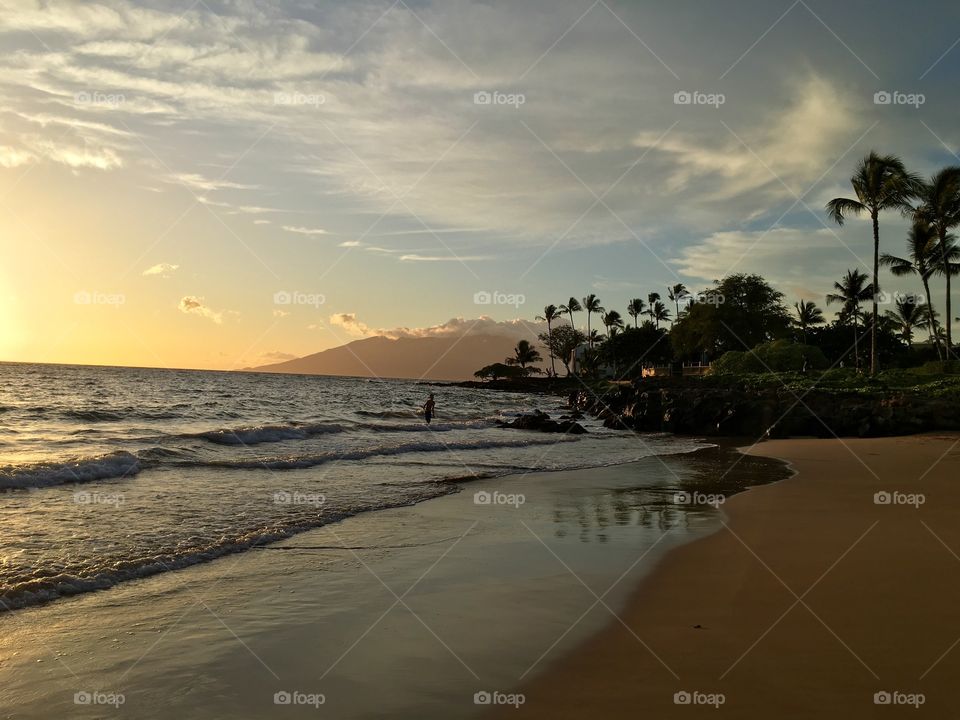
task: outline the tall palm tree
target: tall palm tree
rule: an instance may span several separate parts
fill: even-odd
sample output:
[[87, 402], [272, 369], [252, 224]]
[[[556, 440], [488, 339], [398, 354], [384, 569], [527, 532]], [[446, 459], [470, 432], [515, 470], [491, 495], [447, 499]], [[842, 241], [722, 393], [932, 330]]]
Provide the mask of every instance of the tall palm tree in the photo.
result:
[[[558, 309], [555, 305], [551, 304], [544, 307], [544, 312], [542, 316], [537, 316], [536, 319], [547, 323], [547, 333], [548, 337], [552, 337], [552, 322], [556, 320], [560, 317]], [[556, 378], [555, 358], [552, 352], [550, 352], [551, 370], [552, 375]]]
[[860, 365], [859, 354], [859, 345], [858, 318], [862, 316], [861, 303], [875, 297], [874, 286], [867, 283], [869, 276], [857, 269], [848, 269], [846, 275], [838, 282], [834, 283], [835, 293], [831, 293], [826, 296], [827, 305], [837, 302], [842, 303], [840, 317], [843, 322], [848, 319], [852, 320], [854, 335], [854, 347], [855, 363], [858, 370]]
[[591, 330], [591, 316], [594, 312], [599, 314], [604, 312], [604, 308], [600, 304], [599, 298], [594, 294], [590, 294], [582, 300], [583, 310], [586, 311], [588, 320], [587, 327], [587, 334], [589, 343], [592, 348], [593, 342], [593, 338]]
[[960, 224], [960, 167], [952, 166], [940, 170], [927, 182], [922, 183], [918, 193], [920, 205], [916, 212], [916, 216], [932, 225], [938, 238], [942, 265], [945, 271], [946, 289], [946, 359], [952, 359], [952, 320], [951, 297], [951, 274], [949, 270], [948, 246], [950, 230]]
[[[936, 273], [939, 261], [940, 251], [936, 232], [932, 226], [920, 218], [916, 218], [908, 234], [907, 241], [907, 257], [900, 257], [887, 253], [881, 254], [880, 263], [889, 268], [893, 275], [899, 277], [915, 274], [920, 278], [924, 288], [930, 333], [935, 345], [939, 359], [944, 359], [939, 336], [935, 329], [936, 315], [933, 308], [929, 281], [931, 276]], [[951, 248], [948, 252], [948, 257], [952, 252], [954, 261], [960, 256], [960, 252], [954, 243], [950, 243]]]
[[619, 312], [615, 310], [610, 310], [603, 315], [602, 319], [604, 324], [607, 329], [608, 337], [612, 337], [615, 334], [617, 329], [622, 329], [624, 325], [622, 318]]
[[801, 300], [793, 306], [797, 314], [797, 318], [794, 322], [796, 326], [800, 328], [802, 335], [803, 343], [806, 344], [806, 333], [809, 326], [823, 324], [825, 320], [821, 309], [814, 303], [816, 302]]
[[659, 329], [661, 321], [666, 321], [670, 319], [671, 315], [669, 311], [663, 302], [659, 300], [655, 300], [651, 307], [650, 314], [652, 319], [655, 323], [657, 329]]
[[629, 315], [634, 318], [635, 328], [638, 327], [638, 316], [645, 313], [645, 302], [639, 298], [635, 298], [629, 301], [627, 309]]
[[679, 301], [691, 295], [683, 283], [678, 283], [668, 288], [668, 298], [675, 303], [675, 309], [676, 313], [675, 318], [678, 319], [680, 314], [679, 305]]
[[570, 297], [567, 304], [559, 306], [560, 312], [569, 314], [571, 326], [575, 328], [573, 312], [578, 312], [582, 310], [580, 303], [575, 297]]
[[[907, 171], [901, 159], [894, 155], [879, 155], [873, 150], [859, 162], [851, 179], [856, 198], [834, 198], [826, 204], [826, 213], [839, 225], [843, 225], [847, 216], [868, 214], [872, 222], [874, 253], [873, 264], [873, 285], [875, 293], [879, 291], [879, 216], [882, 211], [892, 209], [903, 211], [911, 198], [916, 196], [922, 182], [918, 176]], [[877, 372], [877, 332], [878, 310], [877, 298], [873, 297], [872, 307], [871, 342], [871, 375]]]
[[654, 319], [654, 304], [659, 301], [661, 297], [659, 293], [655, 292], [650, 292], [652, 293], [648, 293], [648, 300], [647, 298], [648, 306], [647, 314], [650, 318], [652, 322]]
[[514, 355], [505, 359], [507, 365], [516, 365], [524, 369], [529, 364], [538, 362], [542, 359], [540, 354], [528, 340], [519, 340], [514, 350]]
[[892, 311], [886, 311], [886, 315], [900, 332], [901, 337], [907, 344], [912, 349], [913, 335], [913, 328], [926, 322], [927, 307], [918, 303], [913, 297], [897, 298], [895, 305], [896, 309]]

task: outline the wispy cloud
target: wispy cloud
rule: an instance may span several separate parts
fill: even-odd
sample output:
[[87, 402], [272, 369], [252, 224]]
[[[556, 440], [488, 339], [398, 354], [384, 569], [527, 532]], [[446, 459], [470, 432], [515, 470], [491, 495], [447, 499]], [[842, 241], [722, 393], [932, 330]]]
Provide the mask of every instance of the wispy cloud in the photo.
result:
[[205, 304], [203, 297], [191, 296], [185, 296], [180, 301], [178, 306], [180, 311], [186, 314], [196, 315], [207, 319], [217, 324], [223, 323], [223, 313], [215, 311]]
[[325, 235], [329, 234], [328, 231], [320, 228], [313, 228], [298, 226], [291, 226], [285, 225], [281, 228], [288, 232], [297, 234], [310, 235], [312, 236], [317, 235]]
[[181, 266], [180, 265], [162, 262], [145, 269], [142, 273], [143, 276], [153, 276], [168, 277]]

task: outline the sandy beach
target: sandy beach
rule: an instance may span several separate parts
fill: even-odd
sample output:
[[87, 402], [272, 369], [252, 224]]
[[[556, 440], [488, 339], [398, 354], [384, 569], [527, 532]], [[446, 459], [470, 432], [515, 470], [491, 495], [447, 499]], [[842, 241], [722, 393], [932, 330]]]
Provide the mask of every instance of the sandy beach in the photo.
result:
[[673, 550], [637, 588], [621, 618], [522, 689], [528, 702], [518, 711], [501, 709], [502, 717], [570, 718], [591, 716], [681, 718], [697, 712], [729, 718], [875, 718], [901, 713], [924, 717], [947, 717], [957, 706], [955, 679], [960, 668], [960, 621], [955, 600], [960, 594], [960, 529], [956, 524], [960, 435], [936, 435], [875, 439], [769, 441], [746, 452], [788, 460], [797, 473], [789, 479], [743, 492], [725, 504], [726, 524], [715, 534]]
[[[263, 548], [0, 616], [0, 669], [4, 678], [0, 718], [130, 718], [229, 717], [445, 718], [478, 716], [488, 709], [474, 702], [476, 693], [509, 693], [603, 629], [641, 580], [671, 548], [716, 531], [721, 515], [711, 506], [678, 506], [672, 499], [678, 488], [712, 488], [709, 481], [738, 459], [735, 453], [709, 449], [700, 453], [669, 455], [605, 468], [511, 476], [467, 483], [460, 492], [411, 506], [366, 513]], [[737, 464], [737, 482], [759, 482], [784, 473], [781, 465], [757, 458]], [[523, 502], [476, 504], [475, 493], [497, 493]], [[76, 704], [77, 693], [97, 694], [98, 703]], [[288, 706], [275, 703], [277, 693], [297, 694]], [[112, 695], [124, 697], [120, 706], [107, 705]]]

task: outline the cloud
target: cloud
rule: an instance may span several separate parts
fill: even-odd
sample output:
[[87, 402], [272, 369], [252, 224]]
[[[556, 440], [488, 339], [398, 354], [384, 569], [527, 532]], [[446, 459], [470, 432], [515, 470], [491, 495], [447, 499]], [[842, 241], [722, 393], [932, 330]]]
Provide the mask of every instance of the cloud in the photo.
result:
[[278, 309], [274, 309], [272, 312], [273, 317], [281, 318], [289, 316], [291, 312]]
[[330, 324], [344, 330], [353, 337], [362, 337], [381, 336], [393, 339], [406, 338], [454, 337], [466, 335], [493, 335], [515, 338], [524, 337], [533, 340], [537, 333], [546, 328], [544, 324], [521, 319], [498, 321], [486, 316], [473, 319], [458, 317], [437, 325], [415, 328], [407, 327], [383, 328], [375, 329], [361, 321], [355, 313], [339, 313], [330, 316]]
[[193, 296], [185, 296], [180, 301], [178, 306], [180, 311], [184, 313], [197, 315], [208, 319], [217, 324], [221, 324], [223, 320], [223, 313], [212, 310], [211, 308], [204, 304], [204, 298]]
[[471, 255], [461, 256], [452, 254], [448, 255], [423, 255], [414, 253], [412, 254], [404, 254], [399, 259], [403, 262], [459, 262], [486, 261], [494, 259], [490, 256]]
[[288, 232], [306, 235], [325, 235], [330, 234], [326, 230], [318, 228], [312, 228], [297, 226], [282, 225], [282, 229]]
[[196, 173], [175, 173], [162, 178], [167, 183], [184, 185], [195, 190], [206, 191], [212, 191], [226, 189], [232, 189], [251, 190], [259, 188], [255, 185], [249, 185], [221, 179], [211, 179]]
[[148, 268], [142, 272], [142, 276], [159, 276], [165, 278], [169, 277], [173, 272], [180, 268], [180, 265], [162, 262]]
[[[847, 267], [865, 267], [857, 257], [867, 260], [866, 247], [848, 247], [831, 229], [807, 230], [787, 228], [775, 228], [768, 231], [727, 231], [713, 233], [700, 242], [686, 247], [670, 263], [678, 268], [678, 272], [684, 277], [711, 282], [731, 273], [739, 272], [760, 274], [790, 297], [821, 299], [834, 280], [838, 279]], [[814, 271], [810, 271], [807, 259], [812, 255], [823, 259]]]
[[280, 362], [295, 359], [299, 356], [296, 355], [279, 351], [268, 352], [262, 353], [260, 357], [265, 360], [275, 362]]
[[351, 247], [356, 247], [361, 246], [362, 242], [354, 240], [352, 241], [344, 241], [338, 244], [338, 247], [348, 248]]
[[338, 313], [330, 315], [329, 322], [331, 326], [340, 328], [345, 331], [350, 335], [357, 337], [365, 337], [380, 334], [358, 320], [356, 313]]
[[14, 168], [28, 163], [35, 159], [34, 155], [28, 151], [8, 146], [0, 146], [0, 166], [7, 168]]

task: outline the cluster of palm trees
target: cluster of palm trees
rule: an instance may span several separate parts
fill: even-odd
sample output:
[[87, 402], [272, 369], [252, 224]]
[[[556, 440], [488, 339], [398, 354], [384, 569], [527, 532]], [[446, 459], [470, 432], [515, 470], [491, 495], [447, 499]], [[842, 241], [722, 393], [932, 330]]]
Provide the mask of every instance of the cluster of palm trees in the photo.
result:
[[[913, 330], [924, 327], [928, 330], [941, 360], [954, 360], [952, 329], [951, 277], [960, 273], [960, 248], [952, 231], [960, 225], [960, 166], [945, 167], [926, 180], [907, 169], [899, 157], [871, 152], [857, 164], [851, 182], [856, 197], [839, 197], [827, 202], [826, 213], [841, 227], [850, 216], [870, 216], [872, 226], [873, 256], [872, 277], [857, 269], [849, 270], [826, 297], [827, 304], [839, 303], [838, 321], [853, 326], [855, 356], [859, 365], [859, 341], [862, 329], [870, 333], [870, 373], [878, 372], [877, 333], [881, 321], [891, 323], [908, 345], [912, 344]], [[554, 324], [566, 316], [575, 328], [575, 313], [586, 312], [586, 339], [591, 348], [605, 337], [592, 327], [592, 317], [598, 315], [610, 338], [626, 325], [618, 310], [605, 310], [596, 294], [589, 294], [581, 300], [572, 297], [563, 305], [547, 305], [538, 320], [546, 322], [548, 335], [552, 335]], [[629, 301], [625, 310], [637, 328], [643, 316], [645, 322], [659, 330], [661, 323], [681, 319], [681, 303], [692, 297], [686, 287], [679, 283], [668, 288], [666, 296], [674, 305], [673, 314], [656, 291]], [[915, 275], [921, 280], [925, 294], [922, 298], [908, 296], [895, 298], [893, 310], [886, 311], [882, 319], [879, 312], [881, 292], [879, 273], [882, 265], [898, 277]], [[893, 210], [912, 220], [904, 256], [880, 252], [880, 215]], [[809, 328], [826, 322], [822, 310], [813, 302], [802, 300], [794, 305], [796, 316], [795, 323], [805, 342]], [[939, 323], [931, 291], [931, 280], [941, 277], [945, 284], [945, 323]], [[863, 305], [872, 304], [869, 316], [864, 313]], [[554, 359], [551, 355], [552, 368], [555, 374]]]
[[[544, 307], [543, 314], [536, 317], [538, 321], [546, 322], [548, 335], [553, 333], [553, 324], [567, 315], [571, 327], [576, 327], [574, 313], [586, 312], [587, 318], [586, 340], [591, 348], [605, 337], [592, 327], [592, 316], [597, 315], [606, 329], [606, 337], [611, 337], [626, 326], [622, 314], [616, 310], [608, 310], [602, 306], [599, 297], [595, 294], [589, 294], [581, 300], [571, 296], [566, 303], [558, 306], [551, 304]], [[645, 316], [645, 320], [659, 330], [661, 322], [671, 321], [681, 315], [680, 303], [692, 295], [681, 282], [668, 288], [667, 296], [675, 305], [676, 315], [672, 317], [669, 308], [662, 302], [660, 293], [654, 292], [649, 293], [646, 301], [640, 298], [633, 298], [627, 305], [627, 314], [633, 318], [634, 328], [639, 327], [639, 316]], [[555, 361], [551, 354], [551, 371], [556, 375]]]
[[[957, 260], [960, 254], [951, 231], [960, 224], [960, 166], [945, 167], [927, 180], [907, 170], [902, 160], [894, 155], [881, 155], [872, 151], [857, 164], [851, 182], [856, 198], [836, 198], [827, 203], [826, 213], [841, 226], [849, 216], [869, 215], [872, 223], [873, 247], [872, 284], [864, 273], [852, 269], [834, 288], [838, 291], [827, 296], [827, 302], [842, 302], [841, 314], [852, 322], [856, 331], [859, 319], [864, 318], [859, 305], [872, 299], [872, 311], [869, 321], [871, 343], [870, 362], [871, 375], [877, 372], [877, 330], [878, 324], [879, 267], [884, 264], [897, 276], [916, 274], [920, 277], [926, 292], [925, 303], [898, 302], [897, 315], [907, 313], [908, 317], [900, 317], [901, 325], [907, 325], [906, 337], [911, 336], [913, 326], [927, 324], [941, 359], [953, 359], [951, 288], [951, 276], [960, 270]], [[881, 213], [893, 210], [913, 220], [907, 243], [907, 258], [880, 252], [879, 219]], [[930, 278], [941, 275], [945, 280], [945, 332], [941, 338], [930, 293]]]

